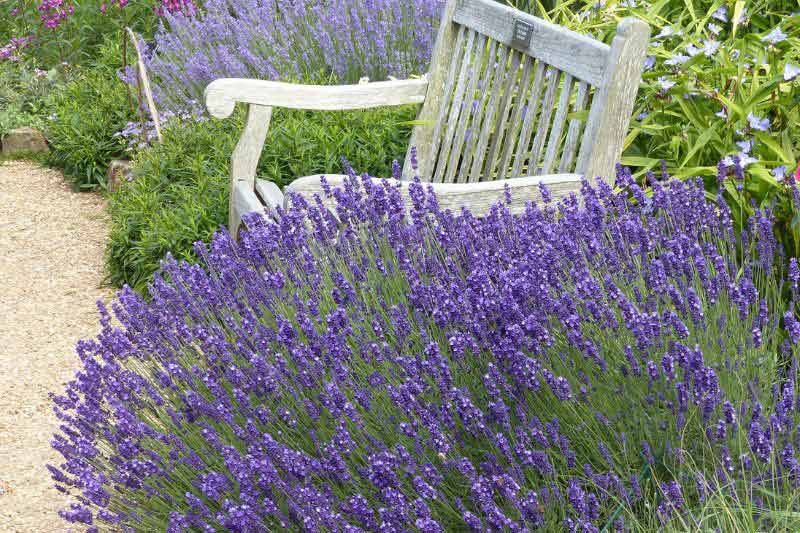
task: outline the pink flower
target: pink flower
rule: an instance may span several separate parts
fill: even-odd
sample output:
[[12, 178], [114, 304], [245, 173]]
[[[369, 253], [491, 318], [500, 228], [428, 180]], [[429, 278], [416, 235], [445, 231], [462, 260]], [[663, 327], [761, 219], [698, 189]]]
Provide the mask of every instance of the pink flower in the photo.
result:
[[800, 182], [800, 164], [799, 164], [794, 174], [794, 176], [796, 181]]
[[100, 10], [102, 13], [106, 13], [107, 11], [107, 5], [104, 3], [100, 5]]

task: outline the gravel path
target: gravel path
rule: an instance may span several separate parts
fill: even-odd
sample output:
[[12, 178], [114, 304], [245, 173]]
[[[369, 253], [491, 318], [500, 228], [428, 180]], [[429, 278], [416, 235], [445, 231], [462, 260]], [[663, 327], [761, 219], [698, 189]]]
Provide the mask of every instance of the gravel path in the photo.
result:
[[67, 530], [56, 512], [64, 506], [65, 498], [53, 488], [45, 464], [58, 463], [59, 457], [48, 445], [57, 423], [48, 400], [49, 391], [59, 392], [72, 375], [79, 362], [73, 348], [77, 340], [95, 335], [99, 328], [95, 303], [98, 298], [108, 301], [112, 291], [100, 287], [103, 274], [103, 253], [107, 232], [103, 198], [99, 194], [72, 193], [59, 173], [25, 162], [0, 163], [0, 531], [32, 533]]

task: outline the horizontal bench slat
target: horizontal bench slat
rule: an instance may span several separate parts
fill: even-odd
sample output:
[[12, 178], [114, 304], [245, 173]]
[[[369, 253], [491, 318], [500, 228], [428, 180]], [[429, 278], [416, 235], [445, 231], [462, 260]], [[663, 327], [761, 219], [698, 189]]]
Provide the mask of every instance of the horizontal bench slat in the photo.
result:
[[592, 38], [556, 25], [501, 4], [493, 0], [459, 0], [455, 10], [453, 20], [508, 46], [512, 46], [515, 23], [518, 19], [532, 26], [530, 45], [524, 52], [580, 80], [585, 81], [594, 86], [599, 86], [602, 82], [610, 52], [609, 46]]

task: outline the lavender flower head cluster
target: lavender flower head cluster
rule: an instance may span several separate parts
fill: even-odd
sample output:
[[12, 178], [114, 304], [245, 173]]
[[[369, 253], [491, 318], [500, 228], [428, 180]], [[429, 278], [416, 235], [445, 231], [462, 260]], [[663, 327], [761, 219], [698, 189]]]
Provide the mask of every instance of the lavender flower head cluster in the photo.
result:
[[377, 80], [425, 73], [427, 69], [444, 0], [420, 0], [413, 2], [402, 0], [298, 0], [291, 2], [268, 0], [208, 0], [201, 11], [181, 10], [164, 13], [164, 23], [156, 36], [147, 61], [155, 82], [154, 92], [159, 105], [176, 112], [187, 109], [191, 101], [200, 102], [206, 85], [217, 78], [238, 77], [319, 83], [353, 83], [364, 77]]
[[523, 213], [512, 215], [504, 199], [483, 218], [441, 210], [433, 193], [418, 181], [409, 185], [410, 207], [390, 183], [352, 175], [344, 185], [310, 201], [299, 197], [274, 222], [252, 215], [238, 244], [221, 230], [208, 248], [197, 243], [201, 266], [166, 259], [147, 300], [125, 288], [112, 307], [119, 326], [100, 305], [103, 329], [96, 339], [78, 343], [82, 367], [54, 403], [61, 425], [52, 442], [64, 463], [49, 467], [59, 490], [73, 494], [76, 502], [60, 514], [69, 521], [116, 529], [257, 531], [290, 529], [344, 531], [545, 530], [656, 529], [671, 523], [691, 529], [697, 508], [715, 497], [738, 503], [790, 494], [800, 485], [796, 346], [800, 333], [786, 340], [779, 327], [800, 331], [795, 312], [800, 271], [794, 261], [784, 274], [772, 232], [771, 212], [759, 209], [748, 227], [735, 229], [725, 202], [708, 201], [701, 182], [657, 181], [647, 196], [625, 169], [619, 169], [616, 189], [602, 181], [556, 203], [528, 204]]

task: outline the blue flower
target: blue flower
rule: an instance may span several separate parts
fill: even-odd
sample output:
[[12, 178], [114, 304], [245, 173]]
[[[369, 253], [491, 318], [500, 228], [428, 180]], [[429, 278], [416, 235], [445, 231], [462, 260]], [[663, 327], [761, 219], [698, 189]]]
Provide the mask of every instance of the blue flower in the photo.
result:
[[751, 138], [751, 139], [743, 141], [738, 141], [735, 143], [740, 149], [743, 153], [745, 153], [749, 154], [751, 151], [754, 145], [754, 139]]
[[780, 166], [776, 167], [771, 170], [772, 175], [775, 177], [776, 181], [782, 181], [785, 177], [785, 173], [786, 175], [787, 168], [784, 164]]
[[787, 36], [779, 27], [775, 27], [771, 32], [761, 38], [762, 42], [767, 42], [773, 45], [786, 40]]
[[679, 65], [684, 63], [690, 59], [690, 57], [685, 55], [679, 54], [675, 54], [669, 59], [664, 62], [665, 65], [674, 66]]
[[657, 81], [658, 81], [661, 87], [662, 91], [666, 92], [668, 90], [676, 85], [676, 82], [669, 80], [664, 76], [660, 76], [662, 77], [659, 77]]
[[784, 67], [783, 75], [784, 81], [794, 80], [800, 73], [800, 67], [787, 62]]
[[673, 36], [681, 36], [684, 32], [681, 30], [674, 30], [672, 26], [667, 26], [663, 28], [658, 34], [653, 37], [654, 40], [657, 40]]
[[720, 42], [715, 40], [704, 40], [703, 42], [704, 46], [702, 50], [704, 54], [708, 57], [712, 56], [717, 52], [720, 47]]
[[722, 22], [728, 22], [728, 11], [726, 6], [720, 6], [712, 15], [713, 18]]
[[767, 118], [762, 118], [758, 117], [751, 112], [747, 117], [750, 128], [754, 130], [763, 131], [768, 131], [770, 128], [770, 120]]

